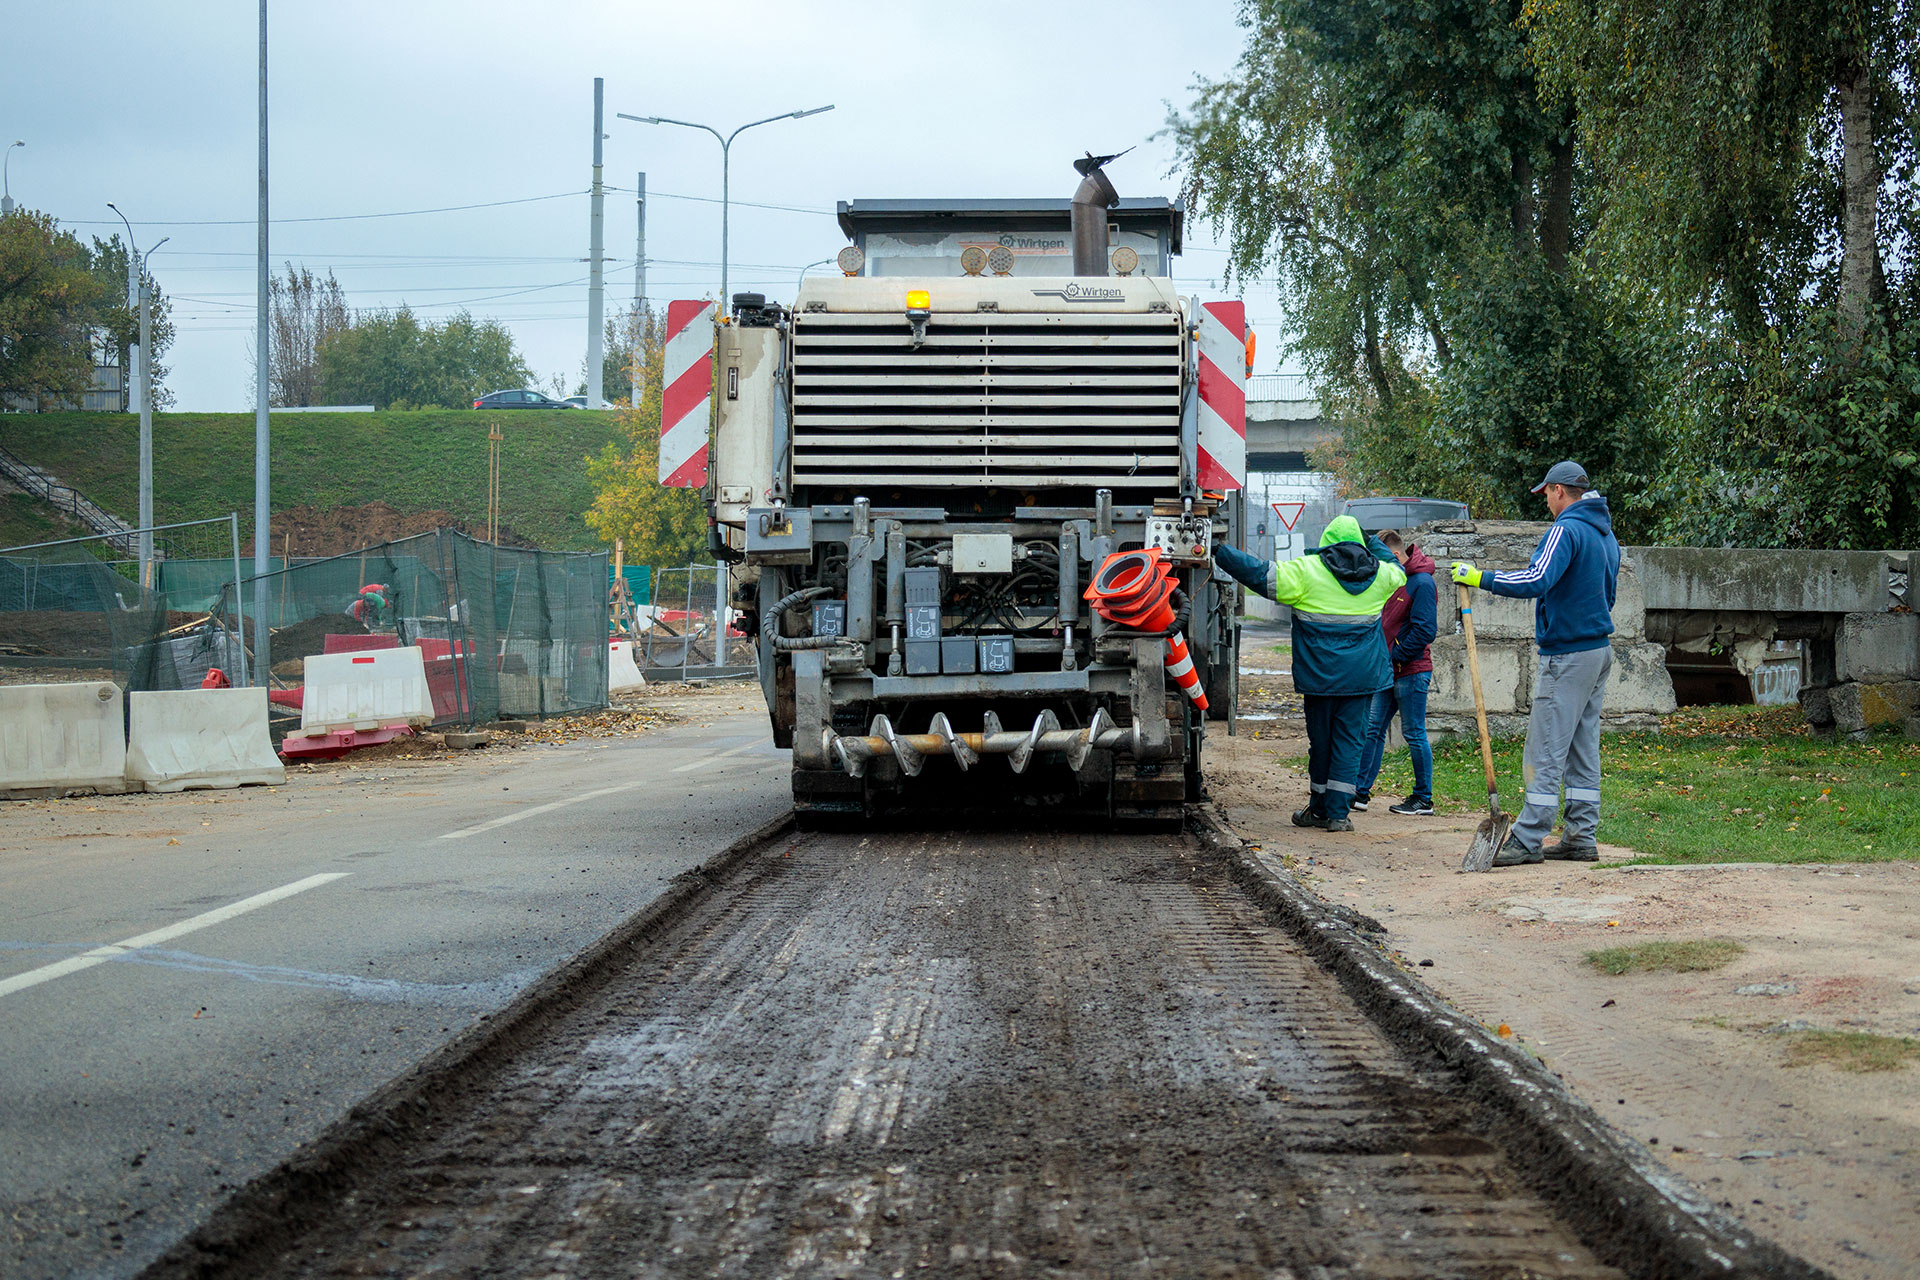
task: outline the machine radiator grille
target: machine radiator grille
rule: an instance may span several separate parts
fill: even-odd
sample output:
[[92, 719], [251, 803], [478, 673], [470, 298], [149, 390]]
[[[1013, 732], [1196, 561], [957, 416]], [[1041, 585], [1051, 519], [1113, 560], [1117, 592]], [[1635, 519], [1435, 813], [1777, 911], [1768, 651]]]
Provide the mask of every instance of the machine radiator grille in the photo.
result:
[[793, 321], [793, 470], [797, 484], [855, 485], [1149, 488], [1167, 492], [1178, 484], [1182, 338], [1178, 313], [1031, 314], [935, 313], [920, 346], [913, 346], [907, 322], [900, 314], [800, 313]]

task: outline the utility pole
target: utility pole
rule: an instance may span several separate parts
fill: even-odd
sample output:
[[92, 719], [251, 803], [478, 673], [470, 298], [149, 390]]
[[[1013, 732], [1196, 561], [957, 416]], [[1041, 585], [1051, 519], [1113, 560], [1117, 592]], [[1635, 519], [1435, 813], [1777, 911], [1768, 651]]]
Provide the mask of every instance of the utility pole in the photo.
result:
[[259, 0], [258, 143], [258, 200], [257, 229], [255, 474], [253, 583], [254, 587], [254, 676], [259, 687], [268, 687], [271, 665], [268, 601], [270, 561], [270, 522], [269, 329], [268, 2]]
[[[143, 390], [140, 369], [143, 364], [146, 339], [143, 334], [129, 353], [132, 367], [121, 369], [123, 386], [127, 396], [129, 412], [137, 413], [141, 411]], [[127, 304], [130, 311], [137, 311], [140, 304], [141, 289], [139, 278], [141, 263], [129, 221], [113, 201], [106, 204], [120, 217], [127, 229]], [[142, 520], [143, 527], [149, 522]]]
[[642, 170], [637, 177], [637, 235], [635, 297], [631, 345], [631, 408], [637, 412], [641, 405], [644, 357], [642, 347], [645, 329], [646, 305], [645, 279], [646, 273], [645, 234], [646, 212], [646, 174]]
[[149, 591], [154, 587], [153, 558], [153, 433], [151, 379], [151, 362], [147, 357], [150, 338], [150, 299], [143, 273], [139, 283], [138, 337], [140, 350], [139, 467], [138, 518], [140, 527], [139, 550], [141, 586]]
[[604, 230], [603, 219], [604, 191], [602, 173], [604, 78], [595, 77], [593, 83], [594, 120], [592, 182], [590, 200], [590, 258], [586, 387], [586, 408], [597, 410], [603, 405], [604, 249]]

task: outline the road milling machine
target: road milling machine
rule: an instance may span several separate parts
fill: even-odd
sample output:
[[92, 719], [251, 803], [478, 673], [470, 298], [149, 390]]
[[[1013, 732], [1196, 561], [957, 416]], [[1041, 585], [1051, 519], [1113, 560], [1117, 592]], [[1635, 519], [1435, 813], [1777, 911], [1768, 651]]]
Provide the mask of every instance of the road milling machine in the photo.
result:
[[1122, 201], [1091, 157], [1072, 202], [843, 202], [841, 274], [803, 279], [791, 308], [737, 293], [729, 317], [700, 302], [670, 306], [661, 470], [666, 482], [703, 485], [716, 555], [733, 565], [735, 605], [756, 640], [759, 673], [777, 743], [791, 749], [794, 805], [802, 820], [933, 808], [1061, 807], [1126, 822], [1172, 822], [1203, 789], [1202, 748], [1208, 723], [1232, 724], [1241, 589], [1210, 567], [1214, 540], [1239, 537], [1243, 510], [1246, 329], [1242, 304], [1180, 297], [1168, 277], [1183, 210], [1168, 201]]

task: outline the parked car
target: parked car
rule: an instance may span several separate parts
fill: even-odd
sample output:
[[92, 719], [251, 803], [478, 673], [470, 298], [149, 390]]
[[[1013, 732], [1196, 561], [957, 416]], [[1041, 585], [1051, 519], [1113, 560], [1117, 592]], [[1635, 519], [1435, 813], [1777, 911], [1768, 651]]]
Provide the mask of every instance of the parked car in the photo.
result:
[[476, 409], [563, 409], [578, 407], [565, 401], [550, 398], [539, 392], [528, 390], [503, 390], [489, 393], [475, 400], [472, 407]]
[[1456, 501], [1421, 497], [1373, 497], [1349, 500], [1345, 505], [1344, 513], [1355, 518], [1364, 532], [1371, 533], [1387, 529], [1407, 529], [1426, 522], [1441, 520], [1463, 520], [1470, 519], [1468, 505]]
[[586, 396], [583, 394], [565, 397], [564, 403], [569, 406], [574, 408], [585, 409], [587, 406]]

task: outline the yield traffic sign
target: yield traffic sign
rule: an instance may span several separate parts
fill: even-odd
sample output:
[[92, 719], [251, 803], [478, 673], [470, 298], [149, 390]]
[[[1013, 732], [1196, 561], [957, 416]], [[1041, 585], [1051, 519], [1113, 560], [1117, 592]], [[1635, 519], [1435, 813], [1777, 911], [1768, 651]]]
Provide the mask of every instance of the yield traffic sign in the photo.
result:
[[1286, 530], [1293, 531], [1307, 504], [1303, 502], [1273, 502], [1272, 508]]

